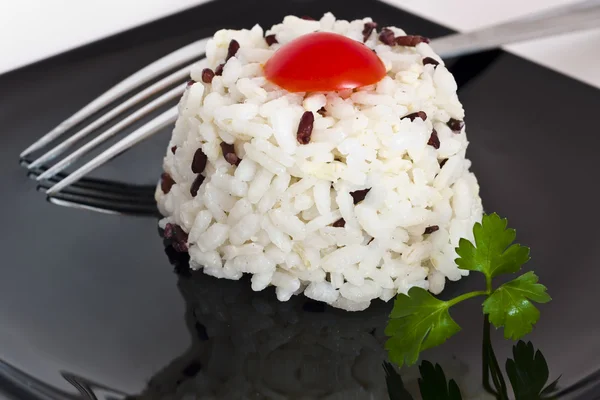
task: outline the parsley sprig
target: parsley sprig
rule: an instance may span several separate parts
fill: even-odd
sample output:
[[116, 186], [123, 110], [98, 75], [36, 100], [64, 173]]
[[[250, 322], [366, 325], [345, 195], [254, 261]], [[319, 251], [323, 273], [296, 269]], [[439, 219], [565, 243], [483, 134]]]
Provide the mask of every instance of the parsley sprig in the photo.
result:
[[514, 229], [507, 228], [507, 221], [494, 214], [484, 215], [481, 223], [476, 223], [473, 229], [474, 243], [463, 238], [459, 242], [456, 262], [459, 268], [482, 273], [486, 280], [486, 289], [463, 294], [453, 299], [446, 301], [439, 300], [422, 288], [414, 287], [409, 290], [408, 295], [398, 294], [386, 330], [386, 335], [390, 337], [386, 344], [390, 360], [399, 366], [416, 364], [420, 352], [439, 345], [460, 331], [460, 327], [451, 317], [449, 311], [452, 306], [474, 297], [485, 296], [482, 309], [487, 319], [497, 328], [504, 328], [504, 338], [516, 340], [531, 332], [533, 326], [539, 319], [539, 311], [531, 302], [546, 303], [552, 299], [546, 292], [546, 287], [538, 283], [538, 277], [534, 272], [527, 272], [493, 290], [492, 279], [503, 274], [517, 273], [529, 259], [529, 248], [514, 243], [517, 234]]
[[[549, 369], [544, 356], [540, 350], [536, 350], [531, 342], [519, 341], [513, 348], [513, 358], [507, 359], [505, 366], [515, 400], [557, 400], [558, 383], [560, 376], [549, 384]], [[428, 361], [424, 360], [419, 367], [420, 377], [417, 382], [422, 400], [462, 400], [462, 395], [459, 386], [453, 379], [447, 380], [445, 373], [439, 364], [434, 365]], [[414, 400], [413, 396], [406, 388], [401, 376], [391, 364], [384, 362], [383, 366], [390, 400]], [[497, 399], [508, 400], [507, 386], [500, 370], [498, 370], [494, 379], [498, 392], [489, 386], [485, 386], [486, 391], [494, 395]], [[491, 363], [500, 368], [495, 359], [484, 358], [483, 372], [493, 369]], [[489, 331], [484, 327], [484, 342], [489, 342]], [[485, 324], [489, 329], [489, 321]], [[504, 386], [499, 383], [500, 379]]]

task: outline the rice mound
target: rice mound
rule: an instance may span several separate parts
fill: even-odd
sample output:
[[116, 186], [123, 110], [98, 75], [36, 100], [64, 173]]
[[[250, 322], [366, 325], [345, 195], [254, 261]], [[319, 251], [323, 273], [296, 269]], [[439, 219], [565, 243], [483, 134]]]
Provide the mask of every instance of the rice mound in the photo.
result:
[[[179, 104], [179, 114], [163, 165], [165, 173], [155, 192], [159, 210], [165, 217], [159, 223], [177, 243], [176, 249], [189, 252], [191, 267], [218, 278], [240, 279], [243, 273], [252, 274], [252, 290], [259, 291], [273, 284], [280, 302], [303, 292], [305, 296], [349, 311], [365, 310], [374, 298], [386, 301], [416, 285], [437, 294], [443, 290], [446, 278], [454, 281], [469, 273], [457, 268], [455, 248], [461, 236], [472, 240], [472, 225], [483, 217], [478, 183], [465, 156], [468, 143], [464, 128], [464, 111], [456, 94], [457, 84], [443, 62], [424, 41], [413, 46], [388, 45], [379, 40], [379, 31], [373, 30], [363, 42], [380, 56], [388, 73], [379, 83], [353, 90], [317, 93], [291, 93], [265, 80], [263, 66], [279, 47], [302, 35], [317, 31], [335, 32], [361, 42], [370, 18], [348, 22], [327, 13], [318, 22], [289, 16], [266, 32], [258, 25], [249, 30], [219, 30], [208, 44], [205, 59], [192, 68], [191, 81]], [[300, 144], [296, 137], [301, 117], [309, 111], [315, 119], [309, 144]], [[232, 40], [239, 42], [239, 50], [225, 62]], [[400, 28], [388, 27], [397, 37], [406, 35]], [[218, 73], [206, 84], [207, 68]]]

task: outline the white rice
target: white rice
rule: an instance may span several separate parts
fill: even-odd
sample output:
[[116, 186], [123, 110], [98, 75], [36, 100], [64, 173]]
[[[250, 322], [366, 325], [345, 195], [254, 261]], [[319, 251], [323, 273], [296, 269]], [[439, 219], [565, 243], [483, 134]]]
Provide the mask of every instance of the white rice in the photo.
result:
[[[303, 292], [308, 297], [348, 310], [363, 310], [376, 298], [386, 301], [416, 285], [437, 293], [442, 292], [446, 279], [457, 280], [467, 273], [455, 266], [455, 247], [462, 236], [471, 239], [471, 226], [483, 216], [479, 188], [465, 155], [468, 144], [464, 129], [458, 134], [447, 126], [449, 119], [464, 120], [464, 112], [456, 94], [456, 81], [426, 42], [413, 47], [382, 45], [375, 32], [364, 43], [377, 52], [387, 69], [387, 76], [375, 85], [347, 91], [320, 93], [290, 93], [265, 80], [261, 67], [279, 47], [301, 35], [316, 31], [330, 31], [361, 41], [364, 24], [372, 19], [341, 21], [328, 13], [318, 22], [289, 16], [266, 32], [258, 25], [250, 30], [220, 30], [207, 45], [207, 59], [192, 69], [191, 76], [195, 83], [185, 91], [170, 146], [162, 167], [176, 182], [165, 195], [159, 184], [155, 196], [164, 219], [159, 223], [178, 225], [187, 233], [192, 268], [204, 268], [204, 273], [221, 278], [238, 279], [245, 273], [252, 274], [252, 288], [259, 291], [272, 284], [281, 302]], [[208, 158], [204, 180], [195, 197], [189, 191], [197, 175], [191, 171], [192, 158], [199, 147]], [[225, 59], [231, 39], [238, 40], [241, 49], [225, 65], [222, 76], [215, 76], [211, 84], [201, 82], [203, 68], [216, 69]], [[310, 144], [300, 145], [295, 136], [303, 112], [312, 111], [315, 118]], [[234, 144], [236, 154], [242, 161], [236, 166], [225, 161], [220, 143]], [[370, 188], [363, 202], [355, 204], [350, 192]], [[427, 144], [434, 128], [440, 140], [439, 150]], [[274, 33], [279, 43], [268, 47], [263, 36]], [[420, 111], [426, 112], [426, 120], [401, 118]], [[440, 65], [423, 64], [423, 57], [434, 57]], [[426, 227], [438, 226], [439, 230], [425, 235]], [[346, 224], [342, 227], [331, 226], [342, 217]], [[393, 29], [397, 36], [404, 34], [398, 27]], [[327, 116], [315, 112], [324, 107]]]

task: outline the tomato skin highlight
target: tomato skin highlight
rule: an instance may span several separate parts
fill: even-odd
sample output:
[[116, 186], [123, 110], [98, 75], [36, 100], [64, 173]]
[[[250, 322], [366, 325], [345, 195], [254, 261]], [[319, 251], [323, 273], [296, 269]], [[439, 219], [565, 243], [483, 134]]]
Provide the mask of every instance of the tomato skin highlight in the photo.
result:
[[267, 62], [264, 67], [265, 78], [290, 92], [337, 91], [347, 89], [352, 89], [377, 83], [386, 76], [385, 66], [379, 57], [368, 47], [362, 43], [338, 34], [325, 32], [317, 32], [304, 35], [282, 46]]

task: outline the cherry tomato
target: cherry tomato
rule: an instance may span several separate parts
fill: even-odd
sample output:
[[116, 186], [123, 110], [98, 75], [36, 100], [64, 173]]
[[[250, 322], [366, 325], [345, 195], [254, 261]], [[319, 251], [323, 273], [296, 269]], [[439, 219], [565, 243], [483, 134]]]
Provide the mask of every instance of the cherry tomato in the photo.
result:
[[323, 32], [317, 32], [304, 35], [282, 46], [267, 62], [264, 67], [265, 76], [270, 81], [291, 92], [326, 91], [334, 91], [346, 89], [351, 89], [376, 83], [386, 75], [385, 67], [380, 59], [372, 50], [362, 43], [338, 34]]

